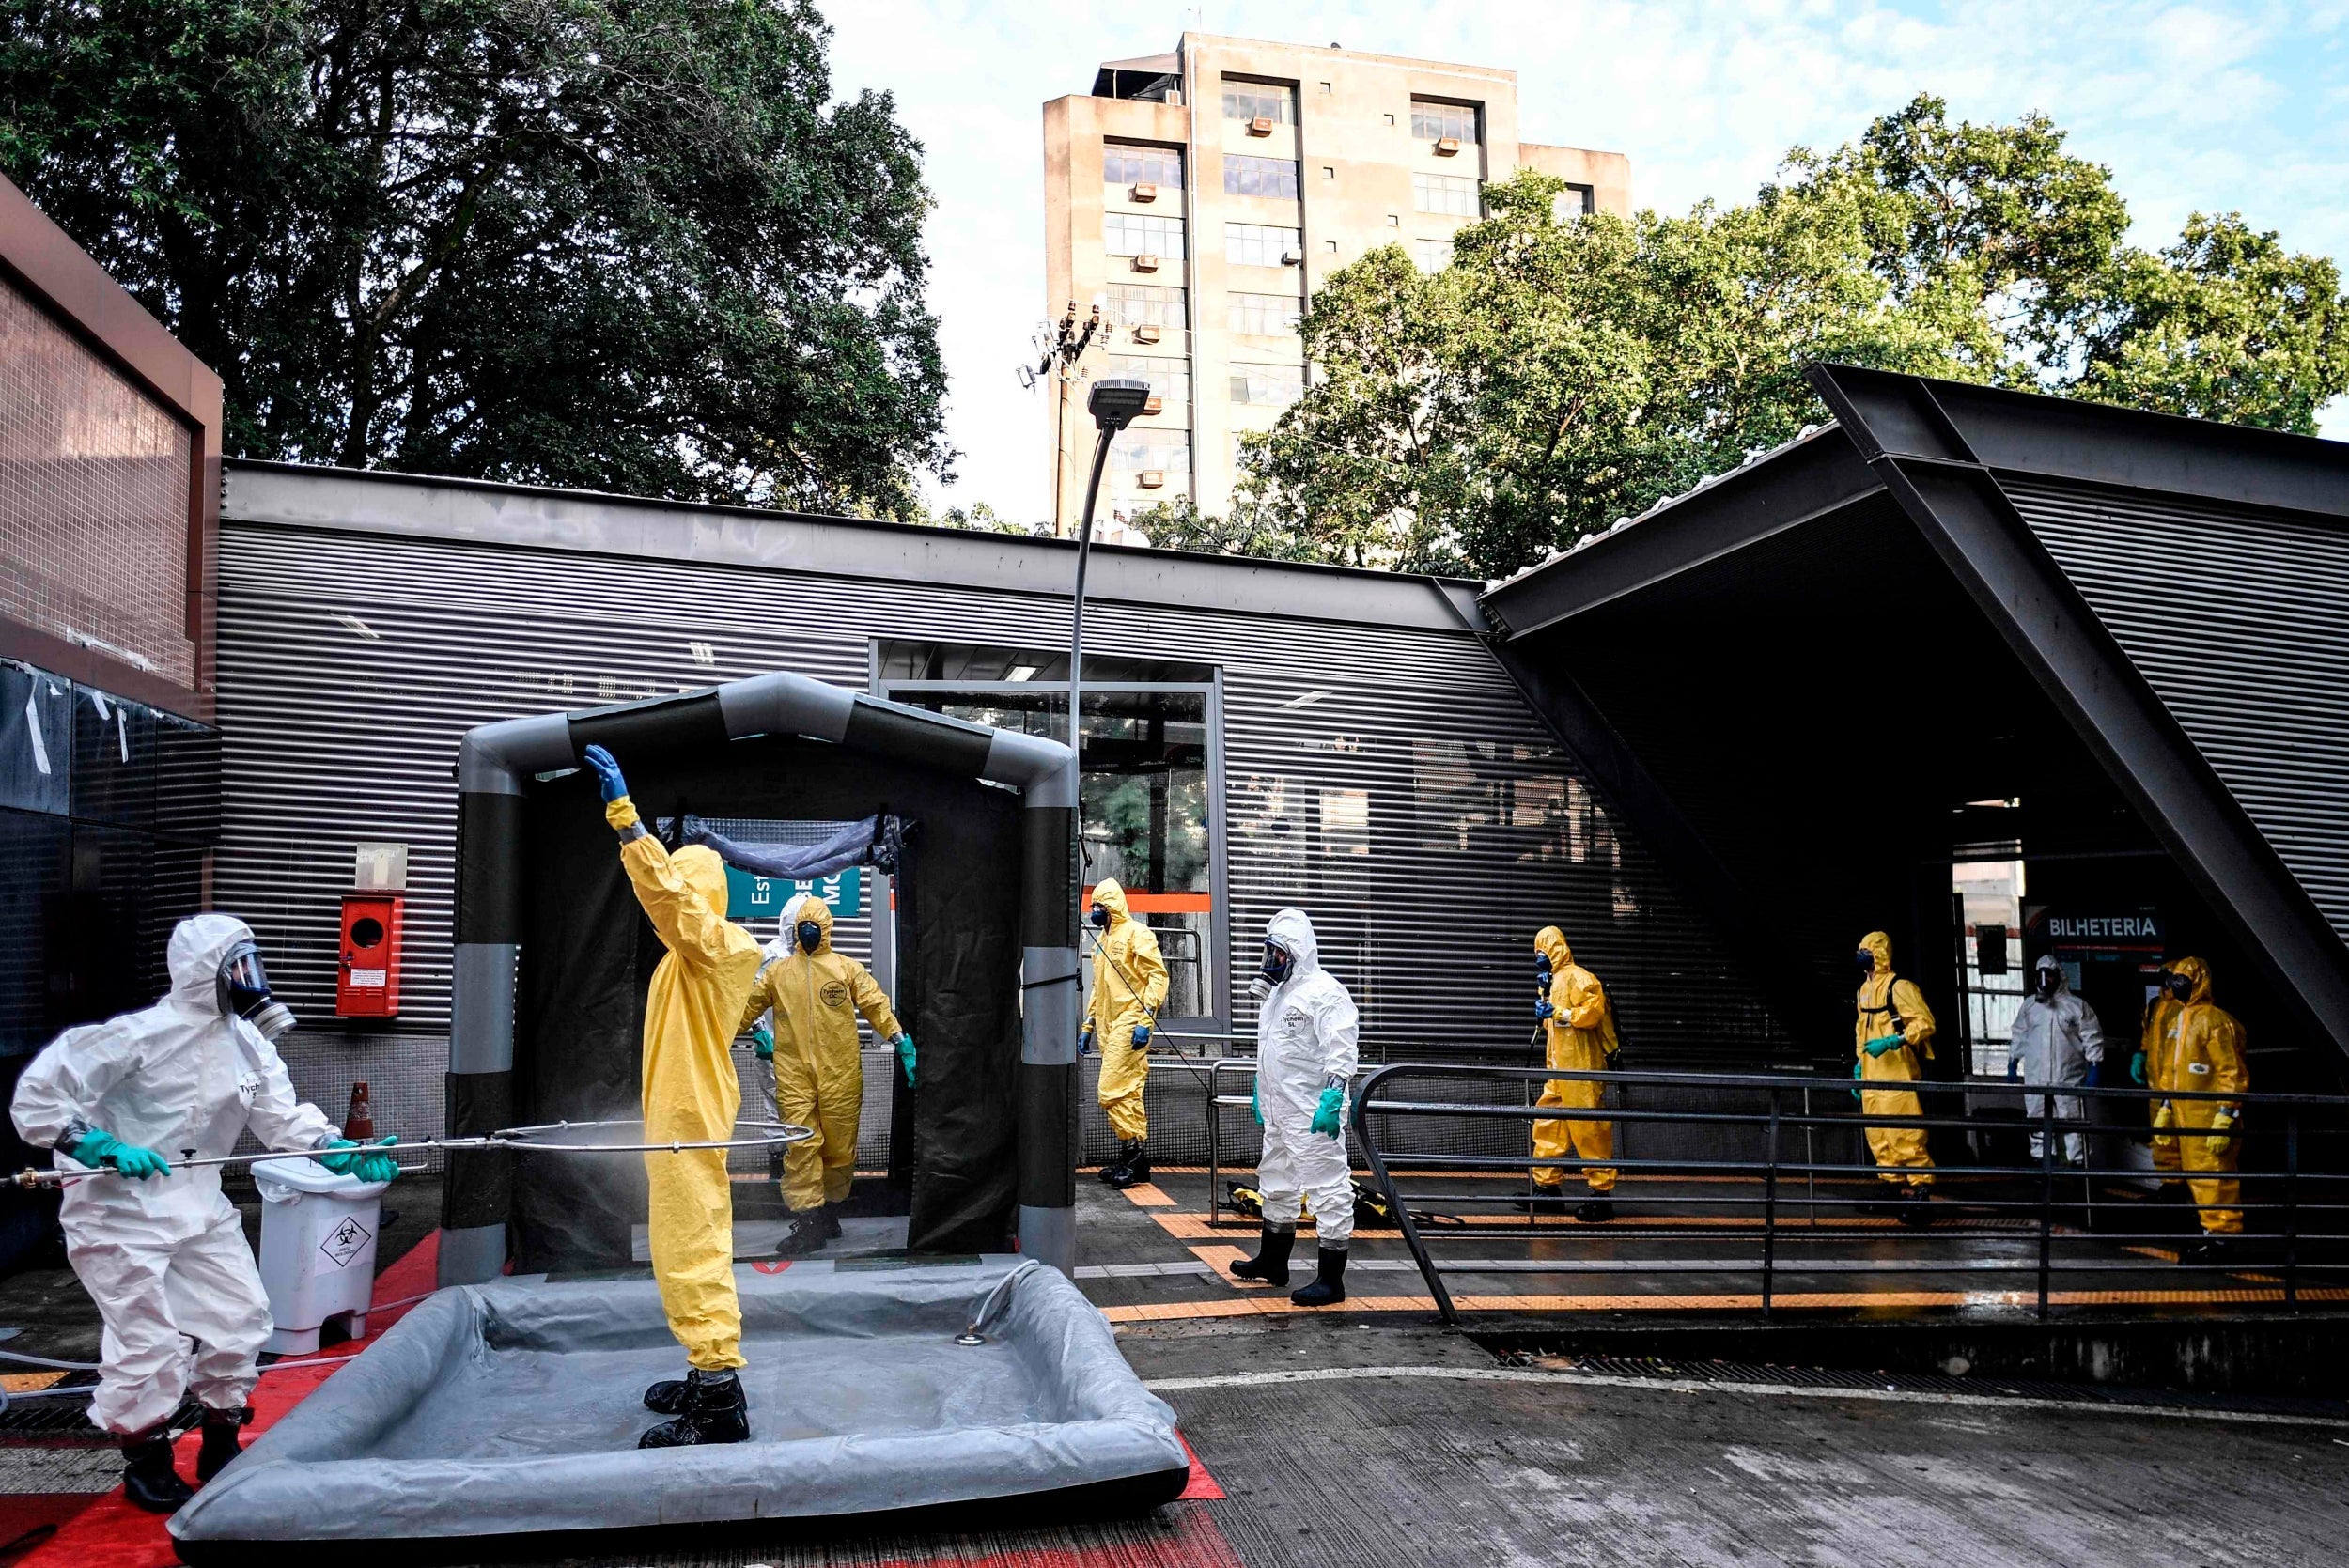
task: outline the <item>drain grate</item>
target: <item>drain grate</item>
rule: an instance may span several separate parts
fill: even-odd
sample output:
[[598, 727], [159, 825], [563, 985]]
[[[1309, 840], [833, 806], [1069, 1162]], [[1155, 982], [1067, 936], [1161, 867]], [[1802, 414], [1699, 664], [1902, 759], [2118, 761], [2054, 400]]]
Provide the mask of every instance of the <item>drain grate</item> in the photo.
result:
[[[51, 1394], [44, 1390], [40, 1397], [10, 1396], [6, 1410], [0, 1412], [0, 1444], [32, 1441], [53, 1446], [61, 1440], [110, 1446], [115, 1440], [89, 1423], [87, 1399]], [[96, 1373], [82, 1371], [66, 1374], [52, 1389], [86, 1391], [94, 1389], [98, 1379]]]

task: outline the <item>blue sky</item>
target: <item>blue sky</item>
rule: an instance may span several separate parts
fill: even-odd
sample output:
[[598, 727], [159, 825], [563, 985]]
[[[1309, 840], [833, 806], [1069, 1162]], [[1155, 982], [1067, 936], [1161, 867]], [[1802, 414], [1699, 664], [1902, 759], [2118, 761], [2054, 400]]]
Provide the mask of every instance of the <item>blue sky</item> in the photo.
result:
[[[2140, 4], [2131, 0], [1986, 0], [1973, 5], [1582, 0], [1466, 0], [1425, 6], [1214, 0], [1186, 5], [1130, 0], [1114, 8], [1068, 0], [822, 0], [834, 30], [834, 89], [889, 88], [926, 152], [938, 204], [926, 233], [949, 377], [949, 436], [963, 453], [957, 483], [934, 493], [940, 503], [986, 501], [1016, 519], [1041, 515], [1046, 491], [1043, 401], [1012, 378], [1044, 313], [1040, 104], [1088, 86], [1098, 61], [1167, 51], [1185, 28], [1512, 68], [1519, 74], [1522, 133], [1528, 140], [1623, 150], [1632, 158], [1636, 203], [1681, 211], [1707, 194], [1727, 203], [1749, 198], [1792, 145], [1833, 147], [1922, 90], [1945, 96], [1957, 117], [2002, 121], [2039, 108], [2071, 132], [2070, 149], [2111, 166], [2144, 245], [2164, 243], [2190, 210], [2238, 210], [2294, 247], [2349, 260], [2349, 0], [2307, 4]], [[2328, 410], [2325, 433], [2349, 440], [2349, 399]]]

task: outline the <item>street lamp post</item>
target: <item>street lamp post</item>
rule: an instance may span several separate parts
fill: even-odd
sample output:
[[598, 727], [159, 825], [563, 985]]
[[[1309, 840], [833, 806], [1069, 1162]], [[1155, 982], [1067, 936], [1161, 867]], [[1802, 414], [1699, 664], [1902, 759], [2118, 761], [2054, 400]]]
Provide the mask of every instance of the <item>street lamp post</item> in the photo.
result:
[[[1086, 574], [1097, 494], [1110, 449], [1116, 436], [1144, 411], [1151, 394], [1150, 382], [1121, 378], [1097, 381], [1089, 394], [1088, 407], [1097, 427], [1097, 444], [1084, 500], [1076, 568], [1068, 676], [1072, 766], [1080, 768], [1081, 730], [1081, 640]], [[1079, 799], [1072, 787], [1071, 800]]]

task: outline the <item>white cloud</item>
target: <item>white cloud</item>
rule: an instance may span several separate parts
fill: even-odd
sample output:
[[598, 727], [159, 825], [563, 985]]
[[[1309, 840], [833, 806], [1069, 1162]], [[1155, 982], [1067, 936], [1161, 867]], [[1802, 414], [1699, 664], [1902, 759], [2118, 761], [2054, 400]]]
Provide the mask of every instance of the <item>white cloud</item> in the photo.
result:
[[[2238, 210], [2296, 248], [2349, 256], [2349, 118], [2339, 112], [2349, 90], [2349, 6], [2178, 5], [2139, 0], [1958, 0], [1930, 8], [1858, 0], [1517, 0], [1467, 7], [1406, 8], [1360, 0], [1208, 0], [1188, 5], [1135, 0], [1112, 12], [1066, 0], [995, 6], [970, 0], [830, 0], [835, 89], [888, 88], [926, 151], [938, 205], [926, 231], [949, 379], [949, 433], [963, 452], [959, 481], [941, 499], [988, 501], [1012, 517], [1040, 516], [1046, 496], [1045, 402], [1013, 380], [1033, 331], [1058, 303], [1043, 299], [1041, 103], [1087, 89], [1098, 61], [1167, 51], [1186, 28], [1514, 68], [1519, 74], [1522, 132], [1528, 139], [1627, 151], [1640, 203], [1682, 210], [1703, 197], [1745, 200], [1794, 144], [1832, 147], [1923, 90], [1945, 96], [1956, 116], [1999, 121], [2041, 109], [2071, 132], [2070, 149], [2111, 166], [2145, 244], [2162, 243], [2190, 210]], [[2349, 403], [2327, 420], [2328, 433], [2349, 438]]]

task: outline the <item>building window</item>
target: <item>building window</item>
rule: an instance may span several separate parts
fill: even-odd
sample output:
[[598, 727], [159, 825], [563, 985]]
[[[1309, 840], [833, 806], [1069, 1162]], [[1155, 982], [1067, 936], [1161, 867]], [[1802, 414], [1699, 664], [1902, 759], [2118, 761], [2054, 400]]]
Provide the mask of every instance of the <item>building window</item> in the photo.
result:
[[1303, 368], [1301, 365], [1234, 365], [1230, 374], [1230, 399], [1234, 404], [1284, 408], [1299, 400], [1303, 392]]
[[1106, 315], [1114, 323], [1129, 327], [1145, 325], [1178, 331], [1188, 328], [1185, 289], [1175, 287], [1112, 283], [1108, 287]]
[[1262, 118], [1280, 124], [1296, 124], [1295, 93], [1291, 86], [1236, 81], [1226, 78], [1222, 96], [1224, 118], [1233, 120], [1247, 121]]
[[1190, 470], [1190, 435], [1187, 429], [1147, 428], [1130, 426], [1112, 442], [1108, 466], [1120, 473], [1158, 471], [1187, 479]]
[[1561, 222], [1569, 221], [1593, 214], [1595, 210], [1595, 189], [1589, 185], [1569, 184], [1553, 198], [1553, 214]]
[[1156, 184], [1180, 189], [1182, 182], [1182, 154], [1174, 149], [1109, 144], [1104, 147], [1104, 181], [1106, 185]]
[[1481, 182], [1475, 178], [1416, 172], [1412, 176], [1414, 205], [1417, 211], [1466, 217], [1481, 217]]
[[1479, 143], [1479, 110], [1472, 106], [1414, 101], [1411, 109], [1411, 129], [1414, 138], [1425, 141], [1451, 139], [1465, 144]]
[[1298, 165], [1294, 161], [1227, 153], [1223, 161], [1223, 188], [1226, 194], [1241, 194], [1295, 200], [1299, 197]]
[[1415, 262], [1424, 272], [1439, 272], [1450, 266], [1454, 258], [1454, 241], [1448, 238], [1419, 238], [1412, 241], [1412, 252]]
[[1234, 292], [1227, 295], [1227, 327], [1232, 333], [1253, 335], [1280, 335], [1295, 331], [1301, 318], [1300, 303], [1296, 296]]
[[1175, 419], [1185, 414], [1190, 397], [1189, 361], [1184, 359], [1132, 356], [1107, 356], [1097, 373], [1097, 379], [1125, 378], [1144, 380], [1164, 404], [1161, 418]]
[[1104, 250], [1111, 256], [1154, 256], [1176, 261], [1184, 256], [1184, 225], [1179, 217], [1111, 211], [1103, 215]]
[[1297, 228], [1228, 223], [1224, 226], [1226, 261], [1233, 264], [1268, 267], [1286, 265], [1290, 256], [1300, 249], [1300, 233]]

